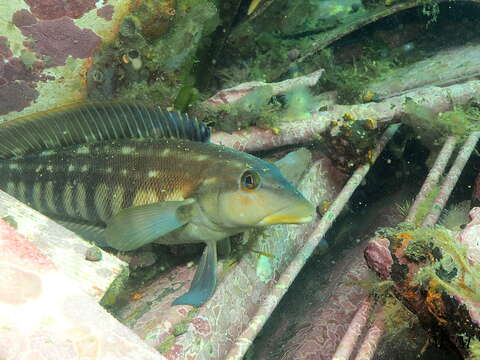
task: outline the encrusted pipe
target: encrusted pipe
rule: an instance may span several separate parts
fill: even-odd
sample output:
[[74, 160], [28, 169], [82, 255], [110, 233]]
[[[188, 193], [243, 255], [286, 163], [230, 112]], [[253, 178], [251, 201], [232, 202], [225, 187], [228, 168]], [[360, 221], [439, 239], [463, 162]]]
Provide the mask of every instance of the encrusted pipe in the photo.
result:
[[252, 127], [247, 130], [241, 130], [230, 134], [220, 131], [213, 134], [211, 139], [213, 143], [220, 144], [244, 151], [256, 151], [309, 141], [320, 133], [328, 130], [331, 122], [340, 119], [347, 112], [357, 119], [375, 118], [379, 122], [389, 122], [403, 114], [405, 100], [409, 98], [418, 103], [429, 108], [438, 113], [450, 110], [453, 104], [464, 104], [475, 96], [480, 95], [480, 80], [473, 80], [468, 82], [445, 87], [427, 87], [411, 91], [403, 95], [389, 98], [379, 103], [372, 103], [352, 105], [336, 105], [327, 111], [314, 112], [309, 119], [299, 119], [295, 121], [285, 122], [278, 125], [279, 134], [274, 134], [272, 130]]
[[480, 132], [473, 132], [467, 139], [454, 162], [443, 183], [432, 207], [429, 213], [423, 222], [421, 226], [430, 226], [436, 223], [444, 207], [464, 168], [480, 137]]
[[[238, 338], [236, 342], [232, 346], [226, 358], [228, 360], [242, 359], [255, 337], [261, 329], [291, 284], [315, 249], [323, 238], [325, 234], [350, 198], [354, 191], [358, 187], [369, 170], [371, 166], [370, 164], [364, 164], [355, 171], [331, 206], [319, 222], [319, 223], [303, 246], [289, 265], [281, 275], [276, 285], [264, 300], [257, 310], [256, 314], [252, 318], [248, 326]], [[377, 143], [372, 161], [374, 162], [385, 146], [396, 132], [400, 125], [397, 124], [389, 126]]]
[[377, 312], [375, 320], [372, 327], [370, 327], [356, 355], [355, 360], [368, 360], [372, 359], [375, 352], [380, 339], [383, 334], [385, 325], [384, 316], [384, 310], [382, 306], [382, 309]]
[[433, 188], [439, 181], [447, 166], [449, 160], [451, 156], [455, 149], [456, 140], [454, 136], [449, 136], [445, 142], [435, 161], [435, 162], [414, 201], [405, 220], [407, 222], [414, 222], [414, 221], [418, 208], [423, 201], [425, 201], [428, 195]]
[[333, 354], [332, 360], [348, 360], [354, 349], [356, 343], [358, 339], [362, 333], [363, 329], [367, 323], [369, 316], [371, 308], [373, 304], [372, 300], [367, 296], [363, 300], [358, 309], [354, 317], [350, 323], [336, 350], [334, 356]]

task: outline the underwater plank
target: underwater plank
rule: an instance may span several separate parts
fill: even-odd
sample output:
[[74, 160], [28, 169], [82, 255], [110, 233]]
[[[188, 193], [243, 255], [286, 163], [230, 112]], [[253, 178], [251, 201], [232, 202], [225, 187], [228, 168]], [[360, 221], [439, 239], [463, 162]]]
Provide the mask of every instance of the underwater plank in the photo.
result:
[[[254, 342], [248, 354], [253, 359], [311, 360], [309, 359], [331, 360], [338, 346], [350, 326], [359, 328], [360, 323], [352, 321], [356, 312], [367, 292], [365, 284], [373, 280], [363, 257], [363, 251], [367, 241], [379, 227], [393, 226], [403, 219], [396, 209], [396, 204], [411, 198], [410, 190], [383, 197], [381, 201], [360, 214], [349, 213], [345, 221], [340, 220], [336, 225], [337, 230], [341, 229], [339, 235], [327, 237], [328, 243], [333, 245], [327, 253], [323, 254], [316, 253], [313, 261], [306, 265], [299, 278], [291, 287]], [[351, 248], [353, 242], [358, 244]], [[350, 346], [355, 347], [355, 342]]]
[[18, 232], [24, 236], [48, 258], [62, 272], [74, 281], [81, 290], [99, 301], [105, 294], [114, 280], [120, 276], [124, 276], [126, 271], [126, 264], [112, 255], [99, 249], [102, 258], [98, 261], [90, 261], [86, 259], [86, 252], [92, 246], [75, 234], [0, 190], [0, 218], [6, 218], [15, 224]]
[[469, 44], [454, 48], [450, 48], [439, 52], [433, 56], [424, 60], [415, 63], [390, 74], [384, 79], [369, 86], [367, 90], [372, 92], [378, 98], [382, 98], [399, 95], [407, 91], [417, 88], [428, 86], [447, 86], [480, 76], [480, 44]]
[[[170, 306], [171, 302], [188, 288], [195, 269], [191, 264], [182, 265], [161, 276], [152, 283], [138, 289], [130, 298], [129, 303], [117, 312], [119, 320], [128, 326], [149, 344], [160, 350], [168, 359], [183, 359], [189, 356], [199, 359], [224, 359], [234, 341], [250, 323], [260, 304], [264, 302], [269, 292], [275, 288], [278, 277], [286, 268], [318, 221], [300, 226], [290, 225], [274, 226], [261, 232], [253, 231], [243, 234], [239, 241], [235, 243], [234, 248], [240, 248], [241, 256], [237, 262], [222, 260], [219, 267], [219, 282], [214, 295], [203, 307], [194, 310], [189, 306]], [[327, 158], [316, 156], [312, 166], [307, 166], [307, 172], [303, 175], [299, 184], [299, 189], [307, 199], [317, 204], [325, 200], [331, 201], [342, 185], [337, 178], [338, 175]]]
[[[372, 165], [368, 163], [358, 167], [346, 183], [326, 212], [323, 215], [311, 232], [307, 234], [305, 240], [300, 248], [278, 279], [276, 286], [269, 292], [267, 297], [259, 306], [255, 315], [248, 325], [232, 346], [226, 358], [230, 360], [242, 359], [251, 344], [284, 295], [316, 248], [322, 245], [324, 237], [326, 233], [345, 206], [350, 199], [353, 193], [362, 182], [369, 171]], [[374, 164], [388, 142], [394, 135], [398, 129], [399, 125], [395, 124], [388, 127], [379, 140], [373, 152], [371, 163]]]
[[78, 284], [65, 276], [50, 259], [43, 255], [40, 250], [5, 221], [0, 219], [0, 275], [2, 279], [0, 286], [0, 358], [4, 360], [46, 359], [85, 360], [131, 359], [142, 360], [166, 360], [163, 356], [140, 340], [137, 336], [115, 319], [94, 300], [79, 289]]
[[373, 301], [367, 295], [361, 302], [354, 316], [343, 337], [338, 345], [334, 354], [331, 360], [348, 360], [350, 357], [354, 349], [354, 345], [358, 340], [362, 333], [363, 329], [368, 323], [369, 317], [370, 312], [373, 305]]
[[341, 121], [345, 113], [351, 114], [354, 119], [366, 119], [373, 118], [380, 122], [389, 122], [398, 118], [405, 113], [404, 104], [407, 99], [411, 99], [417, 103], [429, 108], [436, 113], [445, 112], [451, 110], [453, 106], [467, 103], [470, 99], [480, 95], [480, 80], [472, 80], [467, 82], [444, 87], [432, 86], [413, 90], [405, 94], [389, 98], [377, 103], [373, 102], [353, 105], [334, 105], [327, 111], [313, 112], [310, 118], [296, 120], [279, 124], [276, 133], [269, 129], [262, 129], [254, 126], [246, 130], [236, 131], [231, 134], [224, 132], [217, 132], [212, 135], [211, 142], [246, 151], [259, 151], [287, 145], [307, 142], [319, 134], [328, 130], [332, 121]]

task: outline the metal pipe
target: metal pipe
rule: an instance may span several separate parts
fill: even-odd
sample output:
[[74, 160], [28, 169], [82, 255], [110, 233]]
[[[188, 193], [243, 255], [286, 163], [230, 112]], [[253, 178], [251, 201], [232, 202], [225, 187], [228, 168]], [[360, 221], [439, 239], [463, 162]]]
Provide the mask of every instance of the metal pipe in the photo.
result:
[[[319, 222], [317, 228], [313, 230], [306, 242], [280, 277], [276, 285], [263, 301], [248, 325], [232, 346], [226, 357], [227, 360], [232, 360], [236, 359], [241, 360], [256, 336], [263, 326], [306, 262], [320, 242], [355, 190], [359, 186], [371, 167], [371, 164], [364, 164], [358, 168], [347, 182], [343, 189]], [[380, 139], [374, 150], [374, 154], [372, 159], [372, 163], [376, 160], [383, 149], [399, 128], [400, 124], [395, 124], [389, 126]]]

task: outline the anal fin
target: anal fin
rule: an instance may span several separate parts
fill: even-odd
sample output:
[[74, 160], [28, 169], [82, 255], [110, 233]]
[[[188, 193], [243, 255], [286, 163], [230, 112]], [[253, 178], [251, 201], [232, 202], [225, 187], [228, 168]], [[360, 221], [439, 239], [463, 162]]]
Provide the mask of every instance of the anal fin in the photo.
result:
[[175, 300], [171, 305], [189, 305], [197, 307], [202, 305], [211, 298], [215, 290], [216, 284], [217, 256], [217, 245], [214, 241], [210, 241], [206, 246], [201, 257], [200, 261], [189, 291]]

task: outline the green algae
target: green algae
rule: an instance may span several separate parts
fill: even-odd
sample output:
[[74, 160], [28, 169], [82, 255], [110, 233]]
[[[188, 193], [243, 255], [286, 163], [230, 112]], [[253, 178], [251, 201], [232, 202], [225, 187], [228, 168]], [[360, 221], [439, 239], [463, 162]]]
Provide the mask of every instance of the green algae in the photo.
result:
[[1, 219], [6, 222], [11, 226], [16, 229], [18, 228], [18, 224], [14, 217], [10, 215], [8, 215], [1, 218]]
[[463, 225], [467, 224], [469, 221], [470, 201], [464, 201], [449, 207], [448, 209], [444, 211], [439, 221], [441, 225], [451, 230], [456, 232], [461, 231]]
[[161, 344], [156, 347], [156, 348], [161, 354], [165, 354], [166, 353], [171, 349], [174, 344], [175, 340], [175, 336], [173, 335], [169, 335]]
[[429, 18], [427, 24], [427, 26], [431, 24], [436, 22], [440, 13], [439, 1], [435, 0], [418, 0], [417, 5], [422, 7], [422, 14], [428, 17]]
[[425, 236], [431, 241], [435, 251], [432, 255], [435, 260], [428, 265], [421, 268], [416, 274], [414, 284], [424, 284], [433, 280], [436, 285], [451, 296], [457, 295], [472, 302], [476, 302], [480, 301], [480, 273], [478, 264], [474, 265], [470, 264], [467, 258], [467, 248], [456, 241], [451, 232], [441, 226], [437, 226], [432, 228], [421, 228], [422, 236], [418, 236], [414, 237], [415, 241], [425, 241]]
[[106, 47], [95, 57], [94, 64], [89, 71], [88, 89], [90, 98], [122, 98], [160, 104], [164, 107], [170, 107], [174, 104], [185, 108], [189, 102], [195, 100], [194, 93], [195, 74], [199, 72], [197, 54], [203, 48], [208, 46], [209, 36], [219, 23], [217, 8], [214, 2], [207, 0], [180, 0], [176, 1], [168, 0], [157, 1], [147, 0], [125, 18], [121, 25], [118, 38]]
[[468, 260], [467, 248], [456, 240], [452, 231], [441, 225], [417, 227], [410, 223], [403, 223], [393, 228], [380, 229], [378, 236], [394, 237], [409, 240], [405, 249], [405, 256], [411, 261], [422, 265], [415, 275], [413, 284], [419, 285], [432, 284], [441, 290], [452, 296], [457, 295], [469, 301], [476, 302], [480, 301], [480, 264], [471, 265]]
[[380, 57], [379, 54], [385, 46], [382, 42], [371, 40], [365, 48], [363, 56], [357, 59], [353, 58], [353, 62], [341, 64], [334, 60], [333, 52], [329, 49], [323, 49], [317, 62], [325, 68], [325, 74], [320, 80], [320, 86], [326, 90], [336, 90], [338, 95], [338, 99], [340, 103], [349, 104], [362, 101], [368, 85], [392, 72], [400, 67], [400, 65], [393, 55], [390, 57]]
[[101, 305], [106, 308], [111, 308], [116, 302], [119, 296], [124, 292], [129, 276], [130, 272], [128, 266], [123, 266], [120, 273], [117, 277], [112, 283], [100, 301]]
[[423, 221], [425, 220], [426, 216], [430, 213], [431, 209], [440, 190], [440, 185], [436, 184], [437, 185], [433, 185], [429, 192], [426, 194], [425, 199], [421, 202], [420, 203], [415, 214], [414, 221], [417, 226], [420, 226]]
[[472, 360], [480, 360], [480, 340], [476, 339], [472, 339], [470, 342], [469, 347], [470, 355], [469, 359]]
[[303, 119], [311, 116], [310, 111], [314, 105], [314, 99], [309, 89], [305, 87], [299, 87], [291, 90], [286, 93], [284, 98], [280, 101], [278, 96], [274, 96], [272, 86], [267, 84], [255, 88], [242, 98], [233, 103], [214, 106], [203, 103], [194, 104], [189, 111], [194, 114], [200, 119], [209, 124], [217, 130], [231, 132], [254, 125], [264, 128], [275, 128], [279, 123]]
[[407, 99], [404, 105], [405, 114], [401, 119], [402, 122], [412, 128], [419, 139], [428, 147], [432, 149], [440, 146], [444, 141], [447, 136], [454, 136], [460, 140], [464, 140], [471, 132], [480, 130], [480, 111], [476, 103], [470, 103], [463, 106], [455, 106], [453, 110], [438, 114], [426, 106], [421, 105], [410, 99]]
[[188, 331], [188, 327], [193, 319], [197, 314], [200, 309], [196, 308], [189, 311], [185, 318], [173, 326], [172, 335], [170, 335], [160, 344], [156, 348], [161, 354], [165, 354], [170, 350], [174, 343], [176, 337], [181, 335]]

